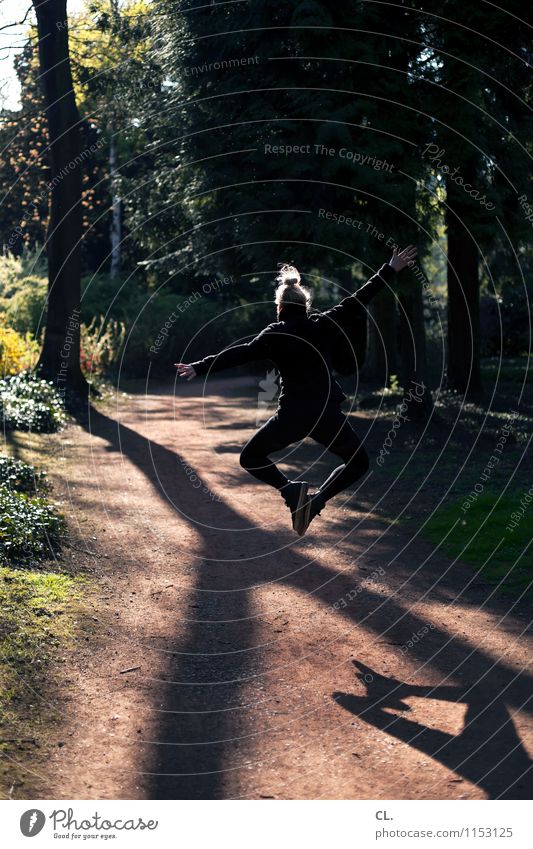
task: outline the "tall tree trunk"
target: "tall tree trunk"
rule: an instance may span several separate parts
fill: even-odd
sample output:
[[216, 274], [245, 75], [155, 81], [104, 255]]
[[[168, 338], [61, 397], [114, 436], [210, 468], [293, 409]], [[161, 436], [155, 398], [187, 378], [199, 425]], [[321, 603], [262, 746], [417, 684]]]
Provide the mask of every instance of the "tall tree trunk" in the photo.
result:
[[404, 390], [409, 418], [413, 421], [426, 422], [433, 411], [433, 399], [427, 383], [427, 368], [426, 343], [422, 286], [411, 270], [404, 270], [402, 274], [403, 282], [408, 284], [399, 292], [400, 311], [399, 324], [400, 382]]
[[[447, 367], [447, 386], [473, 398], [479, 397], [482, 391], [479, 348], [480, 344], [479, 327], [479, 259], [477, 245], [467, 229], [468, 217], [465, 221], [464, 189], [448, 180], [446, 218], [448, 243], [447, 248], [447, 312], [448, 320], [447, 343], [448, 360]], [[475, 174], [464, 169], [467, 182], [476, 186]]]
[[[393, 285], [398, 298], [397, 325], [397, 373], [403, 390], [409, 418], [413, 421], [426, 422], [433, 411], [433, 400], [427, 382], [426, 342], [422, 285], [415, 273], [418, 267], [412, 270], [405, 269]], [[416, 95], [409, 81], [410, 63], [414, 58], [412, 45], [404, 41], [407, 3], [401, 1], [387, 8], [386, 32], [396, 38], [391, 42], [386, 38], [384, 64], [396, 73], [400, 73], [404, 82], [401, 88], [402, 104], [414, 109], [418, 107]], [[410, 242], [416, 243], [414, 223], [417, 219], [417, 179], [402, 181], [400, 207], [404, 217], [397, 225], [391, 220], [391, 232], [395, 234], [395, 241], [402, 241], [400, 249]], [[397, 152], [406, 172], [416, 174], [418, 163], [409, 145], [405, 143]], [[391, 71], [386, 71], [387, 77], [391, 77]]]
[[116, 138], [112, 129], [110, 140], [109, 158], [110, 176], [112, 199], [110, 234], [111, 255], [110, 270], [110, 276], [112, 280], [118, 277], [120, 271], [121, 257], [121, 200], [119, 194], [119, 181], [117, 175], [118, 160]]
[[382, 386], [388, 385], [391, 376], [397, 374], [398, 361], [397, 354], [397, 321], [396, 300], [393, 292], [387, 290], [379, 293], [370, 305], [369, 310], [368, 341], [365, 362], [362, 372], [362, 379], [371, 383], [377, 383]]
[[48, 285], [47, 318], [43, 347], [39, 361], [42, 374], [56, 384], [60, 392], [67, 401], [75, 394], [86, 394], [88, 386], [80, 367], [80, 244], [82, 234], [80, 137], [78, 112], [73, 89], [69, 54], [66, 0], [33, 0], [37, 21], [39, 48], [40, 75], [45, 101], [50, 143], [50, 207], [46, 247], [48, 262]]

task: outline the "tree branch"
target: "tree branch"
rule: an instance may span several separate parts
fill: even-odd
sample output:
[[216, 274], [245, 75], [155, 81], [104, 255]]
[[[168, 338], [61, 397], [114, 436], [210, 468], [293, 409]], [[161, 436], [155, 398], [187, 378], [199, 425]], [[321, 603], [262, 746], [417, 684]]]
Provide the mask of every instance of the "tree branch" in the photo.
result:
[[7, 29], [12, 27], [21, 26], [26, 23], [28, 16], [32, 10], [34, 6], [30, 5], [26, 12], [24, 17], [21, 21], [8, 24], [6, 24], [0, 27], [0, 31]]

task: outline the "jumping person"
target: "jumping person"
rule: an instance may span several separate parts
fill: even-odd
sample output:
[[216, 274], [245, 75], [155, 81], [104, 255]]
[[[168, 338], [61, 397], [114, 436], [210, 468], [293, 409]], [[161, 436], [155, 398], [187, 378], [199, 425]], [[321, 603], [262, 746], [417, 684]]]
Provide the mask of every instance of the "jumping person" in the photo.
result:
[[[310, 313], [311, 297], [309, 290], [301, 285], [299, 271], [293, 266], [284, 264], [277, 278], [278, 286], [275, 297], [278, 321], [268, 326], [249, 343], [234, 346], [196, 362], [175, 364], [181, 377], [187, 379], [262, 359], [271, 360], [281, 375], [278, 411], [251, 437], [240, 454], [241, 466], [258, 479], [279, 490], [292, 515], [293, 528], [300, 536], [305, 533], [311, 521], [322, 511], [329, 500], [354, 483], [369, 470], [369, 462], [367, 452], [340, 407], [346, 397], [331, 372], [331, 351], [339, 332], [353, 326], [354, 316], [363, 312], [373, 297], [416, 257], [416, 248], [410, 246], [400, 252], [394, 249], [392, 257], [366, 284], [332, 308], [322, 313]], [[280, 450], [309, 436], [341, 459], [342, 463], [313, 494], [309, 494], [309, 484], [304, 481], [290, 481], [269, 458], [270, 454]]]

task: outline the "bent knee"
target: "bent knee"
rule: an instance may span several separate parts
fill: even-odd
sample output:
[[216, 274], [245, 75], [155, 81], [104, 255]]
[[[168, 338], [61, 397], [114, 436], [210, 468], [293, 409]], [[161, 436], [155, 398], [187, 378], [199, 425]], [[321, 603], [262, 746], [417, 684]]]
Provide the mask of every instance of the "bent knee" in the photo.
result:
[[250, 459], [249, 454], [244, 448], [240, 455], [239, 460], [240, 464], [242, 468], [247, 469], [250, 463]]
[[260, 463], [256, 453], [245, 446], [241, 452], [239, 459], [241, 467], [248, 470], [248, 469], [257, 467]]

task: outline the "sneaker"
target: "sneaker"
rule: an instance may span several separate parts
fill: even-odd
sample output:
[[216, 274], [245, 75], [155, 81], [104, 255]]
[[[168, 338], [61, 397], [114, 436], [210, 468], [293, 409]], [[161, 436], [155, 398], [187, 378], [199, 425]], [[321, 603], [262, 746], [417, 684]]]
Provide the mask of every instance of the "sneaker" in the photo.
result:
[[304, 512], [304, 521], [302, 524], [302, 529], [300, 533], [303, 536], [306, 532], [312, 520], [319, 515], [326, 505], [325, 499], [321, 491], [317, 490], [313, 495], [308, 498], [307, 508]]
[[290, 481], [279, 490], [285, 502], [291, 511], [293, 529], [300, 535], [306, 532], [301, 528], [306, 528], [308, 523], [308, 513], [310, 501], [308, 497], [308, 483], [303, 481]]

